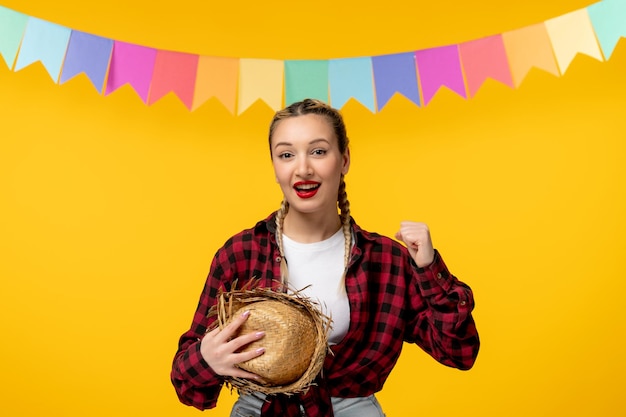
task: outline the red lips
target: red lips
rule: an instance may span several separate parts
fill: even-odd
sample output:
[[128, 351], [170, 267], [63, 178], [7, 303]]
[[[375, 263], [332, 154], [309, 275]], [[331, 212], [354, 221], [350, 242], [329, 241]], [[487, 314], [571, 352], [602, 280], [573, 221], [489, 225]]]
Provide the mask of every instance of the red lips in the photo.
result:
[[303, 181], [295, 183], [293, 187], [298, 197], [305, 199], [311, 198], [316, 195], [320, 187], [320, 183], [312, 181]]

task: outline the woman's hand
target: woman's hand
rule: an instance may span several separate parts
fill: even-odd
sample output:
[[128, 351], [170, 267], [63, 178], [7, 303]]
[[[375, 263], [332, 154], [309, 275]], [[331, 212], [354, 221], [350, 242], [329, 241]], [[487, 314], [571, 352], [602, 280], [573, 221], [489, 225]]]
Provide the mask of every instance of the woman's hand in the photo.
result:
[[265, 348], [261, 348], [247, 352], [238, 352], [241, 348], [250, 343], [260, 339], [265, 336], [265, 332], [259, 332], [242, 335], [233, 338], [239, 328], [247, 319], [250, 313], [249, 311], [245, 311], [244, 313], [235, 318], [223, 329], [216, 328], [205, 335], [201, 342], [200, 352], [205, 360], [213, 370], [219, 375], [251, 379], [263, 382], [258, 375], [242, 370], [235, 365], [244, 362], [259, 356], [265, 352]]
[[400, 230], [395, 235], [396, 239], [402, 241], [407, 247], [411, 256], [414, 260], [418, 267], [427, 267], [433, 262], [435, 253], [431, 239], [430, 232], [426, 224], [417, 222], [403, 221], [400, 225]]

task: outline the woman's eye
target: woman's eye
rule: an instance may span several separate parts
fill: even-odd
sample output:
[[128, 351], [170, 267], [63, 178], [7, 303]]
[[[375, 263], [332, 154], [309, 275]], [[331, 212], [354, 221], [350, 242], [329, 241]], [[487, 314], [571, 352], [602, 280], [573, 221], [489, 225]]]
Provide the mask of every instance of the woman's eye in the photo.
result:
[[284, 152], [279, 155], [279, 158], [283, 159], [287, 159], [293, 156], [294, 155], [288, 152]]
[[312, 153], [315, 155], [322, 156], [320, 155], [324, 155], [328, 152], [324, 149], [315, 149]]

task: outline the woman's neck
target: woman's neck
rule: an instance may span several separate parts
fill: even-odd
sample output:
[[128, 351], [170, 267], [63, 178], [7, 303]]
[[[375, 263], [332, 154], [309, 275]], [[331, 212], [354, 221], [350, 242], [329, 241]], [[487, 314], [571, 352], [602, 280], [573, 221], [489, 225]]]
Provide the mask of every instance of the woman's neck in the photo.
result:
[[283, 225], [283, 233], [293, 240], [302, 243], [309, 243], [318, 242], [329, 238], [338, 231], [341, 226], [340, 216], [337, 213], [328, 215], [312, 214], [301, 213], [293, 211], [289, 211], [285, 217]]

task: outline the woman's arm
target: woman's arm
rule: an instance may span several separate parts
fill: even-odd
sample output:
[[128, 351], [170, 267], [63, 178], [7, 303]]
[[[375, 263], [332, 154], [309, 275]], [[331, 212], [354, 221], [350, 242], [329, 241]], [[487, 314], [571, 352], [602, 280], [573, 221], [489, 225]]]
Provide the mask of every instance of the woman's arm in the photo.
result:
[[474, 365], [480, 346], [479, 337], [472, 314], [474, 303], [473, 293], [469, 286], [460, 281], [450, 273], [439, 253], [435, 251], [434, 261], [426, 267], [421, 268], [410, 261], [410, 275], [413, 282], [411, 295], [412, 311], [417, 313], [408, 321], [409, 332], [406, 339], [417, 344], [439, 362], [446, 365], [463, 370], [468, 370]]
[[428, 226], [424, 223], [412, 222], [402, 222], [396, 237], [404, 242], [410, 255], [410, 262], [406, 267], [409, 272], [411, 295], [412, 311], [418, 313], [410, 321], [409, 328], [414, 332], [408, 337], [420, 346], [438, 361], [446, 365], [465, 370], [470, 369], [476, 360], [480, 343], [474, 320], [471, 313], [474, 307], [473, 293], [469, 286], [459, 281], [450, 273], [438, 252], [434, 249]]
[[190, 329], [180, 337], [177, 351], [174, 357], [171, 374], [171, 380], [180, 401], [184, 404], [192, 406], [202, 410], [215, 407], [223, 382], [220, 376], [215, 373], [204, 359], [200, 350], [202, 338], [215, 319], [209, 319], [208, 314], [210, 307], [215, 304], [217, 295], [216, 280], [212, 279], [215, 263], [215, 259], [199, 301]]

